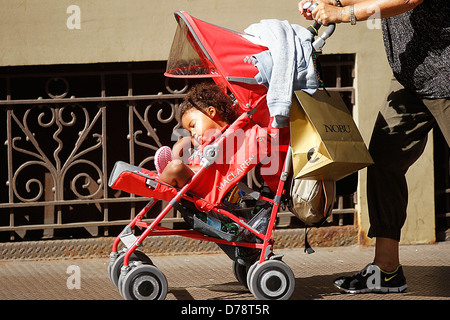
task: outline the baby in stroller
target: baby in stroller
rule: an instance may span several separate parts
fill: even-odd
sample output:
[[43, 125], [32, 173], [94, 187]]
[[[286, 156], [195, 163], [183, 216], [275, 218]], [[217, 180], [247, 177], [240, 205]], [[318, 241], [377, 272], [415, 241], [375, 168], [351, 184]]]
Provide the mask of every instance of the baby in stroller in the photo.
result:
[[[216, 84], [203, 82], [195, 86], [191, 89], [178, 109], [177, 118], [183, 128], [190, 133], [193, 145], [198, 146], [209, 140], [219, 131], [225, 126], [231, 123], [237, 119], [238, 115], [236, 110], [233, 106], [233, 101]], [[165, 156], [163, 160], [160, 159], [162, 153], [155, 154], [155, 162], [161, 171], [159, 179], [169, 184], [180, 188], [184, 186], [200, 168], [199, 163], [195, 164], [194, 159], [190, 158], [190, 165], [185, 164], [179, 157], [173, 160], [169, 157]], [[174, 150], [180, 150], [178, 144]], [[179, 156], [179, 151], [173, 152]], [[182, 145], [181, 149], [186, 149]], [[185, 141], [182, 138], [181, 142]]]

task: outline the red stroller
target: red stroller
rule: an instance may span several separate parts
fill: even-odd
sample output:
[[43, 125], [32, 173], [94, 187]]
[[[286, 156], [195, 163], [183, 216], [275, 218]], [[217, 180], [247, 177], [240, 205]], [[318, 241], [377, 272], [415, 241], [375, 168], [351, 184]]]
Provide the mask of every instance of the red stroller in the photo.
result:
[[[115, 240], [112, 249], [108, 271], [110, 278], [125, 299], [165, 299], [168, 289], [167, 280], [162, 272], [154, 266], [149, 258], [137, 249], [148, 236], [176, 235], [217, 243], [233, 261], [233, 271], [238, 281], [249, 289], [258, 299], [288, 299], [293, 292], [295, 284], [293, 272], [282, 260], [282, 255], [273, 254], [273, 232], [279, 207], [283, 200], [285, 185], [291, 165], [291, 157], [289, 127], [278, 129], [272, 128], [266, 101], [267, 88], [252, 81], [259, 70], [250, 62], [250, 57], [268, 49], [246, 39], [245, 34], [219, 27], [195, 18], [184, 12], [175, 12], [178, 25], [168, 63], [166, 76], [182, 78], [210, 78], [227, 89], [227, 93], [237, 100], [241, 113], [238, 119], [200, 147], [202, 153], [201, 168], [181, 190], [159, 181], [154, 172], [122, 162], [117, 162], [109, 179], [109, 187], [127, 192], [152, 198]], [[160, 222], [172, 208], [177, 209], [192, 229], [186, 230], [175, 230], [159, 226]], [[240, 181], [257, 165], [267, 186], [263, 191], [252, 190]], [[150, 224], [142, 220], [146, 213], [153, 207], [157, 200], [170, 201]], [[234, 226], [234, 231], [216, 229], [206, 222], [209, 216], [216, 216]], [[242, 202], [246, 203], [246, 209], [238, 208], [230, 199], [237, 191], [239, 187]], [[137, 238], [132, 230], [137, 226], [145, 229]], [[119, 242], [127, 247], [118, 251]]]

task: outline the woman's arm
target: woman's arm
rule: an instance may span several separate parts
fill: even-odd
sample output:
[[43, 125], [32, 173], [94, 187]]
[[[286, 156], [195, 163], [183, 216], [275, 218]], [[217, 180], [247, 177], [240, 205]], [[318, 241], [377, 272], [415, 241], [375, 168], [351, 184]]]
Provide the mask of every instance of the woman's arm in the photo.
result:
[[303, 5], [309, 0], [303, 0], [299, 2], [299, 11], [306, 19], [311, 20], [313, 19], [317, 21], [320, 19], [321, 23], [325, 25], [332, 23], [351, 22], [352, 11], [357, 21], [361, 21], [366, 20], [374, 16], [375, 12], [377, 18], [385, 18], [394, 16], [411, 10], [423, 2], [423, 0], [340, 0], [342, 7], [337, 6], [338, 2], [335, 0], [316, 0], [312, 2], [318, 2], [318, 6], [310, 13], [303, 9]]

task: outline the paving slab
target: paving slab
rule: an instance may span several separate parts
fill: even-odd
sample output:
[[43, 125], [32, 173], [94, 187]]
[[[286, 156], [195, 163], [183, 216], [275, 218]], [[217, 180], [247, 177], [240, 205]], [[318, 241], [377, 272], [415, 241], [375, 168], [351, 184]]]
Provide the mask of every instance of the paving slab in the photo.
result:
[[[304, 253], [302, 248], [281, 249], [274, 252], [284, 254], [283, 261], [293, 269], [295, 277], [295, 289], [291, 299], [296, 300], [450, 300], [450, 242], [425, 245], [404, 245], [400, 247], [400, 255], [409, 289], [404, 293], [388, 294], [366, 294], [360, 295], [342, 294], [332, 285], [332, 281], [339, 276], [355, 274], [373, 259], [374, 248], [355, 245], [342, 247], [315, 247], [316, 253], [308, 255]], [[0, 261], [0, 300], [123, 300], [115, 286], [111, 283], [107, 274], [108, 257], [76, 258], [41, 260], [10, 260]], [[151, 256], [152, 261], [167, 277], [169, 288], [166, 300], [222, 300], [226, 301], [247, 300], [255, 300], [254, 296], [235, 279], [232, 270], [232, 262], [224, 253], [203, 253], [195, 254], [159, 255]]]

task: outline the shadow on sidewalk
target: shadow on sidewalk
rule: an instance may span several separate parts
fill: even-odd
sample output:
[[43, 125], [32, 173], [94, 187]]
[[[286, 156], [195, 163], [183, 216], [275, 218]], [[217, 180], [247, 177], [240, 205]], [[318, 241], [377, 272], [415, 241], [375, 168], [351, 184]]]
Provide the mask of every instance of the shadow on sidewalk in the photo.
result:
[[[362, 300], [380, 300], [425, 299], [423, 298], [435, 299], [450, 298], [450, 266], [403, 266], [408, 288], [404, 293], [388, 294], [380, 294], [376, 293], [359, 295], [343, 294], [333, 285], [333, 281], [340, 276], [350, 276], [360, 271], [322, 275], [295, 279], [295, 290], [290, 300], [315, 300], [319, 299], [330, 300], [345, 300], [349, 299]], [[218, 292], [227, 293], [226, 297], [222, 295], [219, 299], [229, 300], [250, 299], [254, 298], [249, 291], [236, 281], [220, 284], [207, 286], [208, 290]], [[181, 290], [175, 290], [174, 294], [176, 295], [178, 299], [189, 300], [193, 298]]]

